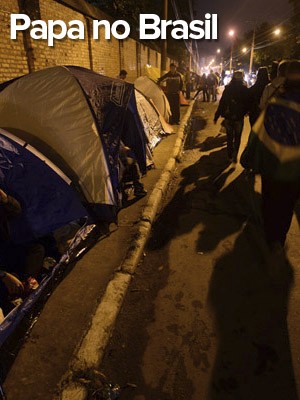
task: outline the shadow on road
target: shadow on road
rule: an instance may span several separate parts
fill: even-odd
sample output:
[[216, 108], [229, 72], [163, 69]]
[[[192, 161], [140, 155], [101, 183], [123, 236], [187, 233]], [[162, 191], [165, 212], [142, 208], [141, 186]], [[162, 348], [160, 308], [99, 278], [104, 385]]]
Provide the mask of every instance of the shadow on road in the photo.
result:
[[[187, 154], [185, 162], [187, 167], [182, 169], [179, 183], [175, 194], [154, 225], [151, 238], [146, 250], [147, 254], [134, 279], [130, 294], [126, 296], [123, 311], [119, 318], [112, 343], [105, 353], [104, 364], [106, 373], [118, 382], [135, 382], [137, 388], [124, 393], [124, 399], [144, 400], [270, 400], [297, 400], [287, 325], [288, 300], [293, 278], [291, 265], [283, 265], [279, 280], [272, 280], [265, 259], [267, 253], [261, 229], [256, 222], [259, 218], [260, 196], [254, 192], [254, 178], [247, 175], [228, 163], [224, 135], [206, 138], [202, 143], [197, 142], [199, 135], [188, 143], [193, 150]], [[205, 308], [206, 295], [198, 292], [201, 285], [208, 285], [209, 313]], [[172, 246], [172, 241], [193, 231], [186, 241]], [[202, 280], [200, 284], [196, 283], [187, 300], [183, 299], [189, 293], [190, 280]], [[174, 315], [174, 321], [164, 329], [164, 321], [169, 321], [165, 313]], [[215, 334], [217, 343], [216, 357], [212, 361], [213, 345]], [[156, 351], [144, 357], [150, 343]], [[189, 251], [189, 266], [184, 258], [185, 251]], [[193, 311], [186, 309], [191, 298]], [[197, 398], [199, 390], [207, 394]], [[209, 326], [212, 316], [215, 329]], [[166, 294], [157, 304], [162, 291]], [[177, 270], [177, 255], [181, 264]], [[201, 261], [202, 253], [208, 257]]]
[[[193, 164], [182, 170], [181, 175], [182, 179], [174, 196], [154, 225], [152, 239], [149, 244], [150, 250], [157, 250], [167, 245], [170, 240], [193, 230], [195, 226], [200, 224], [205, 227], [199, 232], [198, 251], [210, 251], [217, 247], [218, 243], [231, 234], [240, 230], [243, 223], [250, 218], [253, 212], [251, 203], [249, 203], [249, 195], [251, 191], [252, 201], [258, 202], [252, 189], [255, 181], [250, 181], [244, 172], [231, 181], [230, 176], [236, 170], [228, 161], [226, 148], [217, 148], [224, 143], [224, 137], [217, 137], [207, 139], [201, 146], [205, 147], [209, 142], [209, 148], [214, 149], [208, 155], [204, 155]], [[193, 218], [185, 218], [188, 213], [193, 213]], [[194, 210], [198, 211], [195, 218]], [[228, 225], [227, 218], [231, 221]], [[220, 220], [216, 221], [218, 215]]]
[[215, 265], [210, 283], [209, 296], [209, 302], [215, 319], [218, 341], [218, 349], [211, 382], [209, 400], [241, 399], [245, 400], [256, 399], [260, 400], [269, 399], [277, 400], [287, 399], [292, 400], [297, 399], [296, 387], [292, 363], [287, 323], [288, 303], [289, 294], [293, 280], [292, 268], [287, 262], [283, 262], [281, 273], [274, 283], [267, 271], [259, 248], [255, 244], [254, 239], [259, 240], [256, 229], [249, 223], [244, 229], [236, 241], [233, 250], [217, 261]]
[[244, 172], [232, 179], [235, 168], [229, 165], [227, 159], [226, 148], [219, 148], [224, 144], [224, 136], [208, 137], [199, 147], [201, 151], [211, 151], [208, 155], [204, 155], [193, 164], [182, 170], [180, 184], [174, 196], [154, 226], [153, 234], [149, 246], [149, 250], [167, 249], [167, 245], [175, 238], [191, 231], [199, 225], [200, 229], [196, 243], [195, 252], [205, 253], [213, 251], [231, 235], [238, 235], [233, 248], [230, 240], [225, 253], [214, 265], [209, 291], [209, 302], [216, 324], [218, 348], [210, 389], [209, 400], [248, 400], [283, 399], [296, 400], [297, 396], [289, 342], [289, 335], [287, 325], [288, 299], [293, 280], [292, 267], [285, 260], [281, 270], [280, 280], [274, 283], [271, 278], [265, 259], [267, 252], [261, 228], [257, 223], [260, 219], [260, 195], [254, 192], [254, 177], [250, 177]]

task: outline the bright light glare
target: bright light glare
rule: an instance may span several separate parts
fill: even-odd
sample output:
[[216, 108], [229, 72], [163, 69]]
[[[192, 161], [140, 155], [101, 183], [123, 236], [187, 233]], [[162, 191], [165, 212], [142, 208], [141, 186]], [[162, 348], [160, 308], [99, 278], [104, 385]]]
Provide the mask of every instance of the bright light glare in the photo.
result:
[[230, 30], [228, 34], [229, 34], [229, 36], [233, 37], [235, 33], [234, 30]]
[[247, 48], [243, 48], [242, 50], [244, 54], [245, 53], [247, 52]]
[[220, 53], [222, 51], [219, 49], [217, 49], [217, 53]]
[[274, 33], [276, 36], [280, 35], [281, 31], [279, 28], [275, 30]]

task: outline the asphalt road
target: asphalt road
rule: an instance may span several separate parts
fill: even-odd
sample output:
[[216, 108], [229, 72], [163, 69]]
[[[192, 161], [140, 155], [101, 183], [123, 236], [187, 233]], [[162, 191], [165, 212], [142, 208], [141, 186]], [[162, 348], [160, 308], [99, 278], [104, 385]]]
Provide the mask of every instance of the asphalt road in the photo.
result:
[[[260, 179], [247, 178], [240, 165], [230, 165], [227, 160], [225, 135], [220, 132], [220, 125], [214, 126], [211, 119], [217, 105], [198, 102], [193, 117], [193, 129], [187, 140], [185, 150], [163, 211], [156, 223], [144, 258], [134, 278], [100, 369], [111, 381], [119, 384], [123, 387], [130, 382], [130, 387], [122, 391], [121, 400], [264, 400], [268, 399], [297, 400], [300, 383], [300, 348], [299, 344], [300, 324], [299, 226], [295, 215], [288, 239], [288, 257], [290, 264], [282, 270], [279, 278], [272, 274], [260, 225]], [[246, 123], [242, 140], [242, 149], [246, 143], [250, 128]]]

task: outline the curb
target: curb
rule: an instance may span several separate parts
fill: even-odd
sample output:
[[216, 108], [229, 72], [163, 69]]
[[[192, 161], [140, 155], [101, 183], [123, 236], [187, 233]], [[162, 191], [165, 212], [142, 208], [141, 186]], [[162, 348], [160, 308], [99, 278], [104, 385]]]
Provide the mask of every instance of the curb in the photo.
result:
[[180, 156], [185, 137], [185, 131], [193, 109], [194, 101], [192, 100], [186, 113], [183, 118], [177, 133], [178, 137], [174, 146], [173, 152], [151, 194], [141, 216], [136, 236], [133, 243], [120, 267], [109, 283], [93, 317], [91, 324], [76, 353], [73, 360], [70, 365], [71, 372], [68, 373], [65, 380], [69, 382], [66, 386], [61, 388], [60, 400], [86, 400], [88, 395], [86, 388], [82, 385], [72, 382], [72, 372], [84, 370], [90, 368], [97, 369], [102, 359], [104, 352], [112, 333], [118, 315], [120, 311], [132, 277], [136, 270], [143, 253], [146, 244], [149, 238], [153, 223], [159, 210], [159, 207], [166, 191]]

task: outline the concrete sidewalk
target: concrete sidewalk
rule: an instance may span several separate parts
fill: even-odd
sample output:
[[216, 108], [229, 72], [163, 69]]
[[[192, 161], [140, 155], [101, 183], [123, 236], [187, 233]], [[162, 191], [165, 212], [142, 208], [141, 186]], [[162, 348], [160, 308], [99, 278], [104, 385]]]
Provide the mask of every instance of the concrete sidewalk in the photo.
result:
[[[95, 364], [90, 355], [94, 354], [97, 363], [101, 354], [95, 354], [94, 347], [88, 347], [93, 344], [99, 347], [99, 329], [106, 338], [117, 314], [116, 306], [120, 308], [125, 291], [135, 267], [141, 254], [161, 199], [176, 163], [174, 158], [180, 151], [182, 139], [178, 140], [178, 131], [183, 135], [183, 128], [191, 111], [192, 105], [188, 108], [182, 108], [182, 123], [180, 127], [175, 127], [177, 133], [165, 138], [154, 151], [154, 160], [156, 168], [150, 171], [143, 181], [148, 191], [148, 195], [120, 212], [118, 225], [111, 235], [98, 243], [78, 262], [54, 291], [44, 308], [28, 339], [18, 354], [4, 384], [8, 399], [21, 400], [38, 399], [51, 399], [57, 391], [57, 386], [69, 368], [70, 361], [78, 349], [77, 355], [78, 368], [83, 366], [89, 359], [91, 367]], [[87, 332], [95, 337], [87, 336], [84, 342], [89, 346], [78, 347]], [[105, 318], [101, 312], [103, 303], [105, 310]], [[104, 319], [105, 323], [103, 330], [99, 325]], [[76, 368], [76, 363], [72, 362], [72, 368]], [[95, 314], [98, 319], [91, 321]]]
[[[273, 280], [274, 276], [266, 263], [266, 246], [261, 226], [256, 221], [260, 208], [260, 179], [247, 176], [240, 164], [230, 164], [227, 157], [226, 136], [212, 120], [217, 104], [197, 102], [193, 115], [192, 131], [186, 141], [185, 150], [172, 181], [172, 187], [162, 212], [153, 226], [149, 242], [145, 250], [146, 254], [130, 285], [110, 341], [98, 369], [111, 381], [121, 386], [121, 400], [230, 400], [234, 399], [253, 400], [297, 400], [300, 386], [300, 352], [299, 339], [300, 321], [299, 226], [295, 215], [288, 237], [287, 252], [290, 265], [284, 264], [279, 279]], [[246, 118], [242, 139], [241, 152], [247, 143], [250, 127]], [[96, 390], [90, 383], [88, 391]]]

